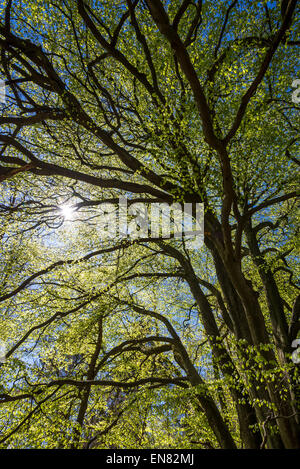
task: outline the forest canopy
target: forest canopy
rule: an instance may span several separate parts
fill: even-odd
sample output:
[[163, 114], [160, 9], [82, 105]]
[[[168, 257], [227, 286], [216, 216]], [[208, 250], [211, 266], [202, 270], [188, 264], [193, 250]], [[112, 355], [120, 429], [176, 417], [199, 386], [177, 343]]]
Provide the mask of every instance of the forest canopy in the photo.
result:
[[[0, 100], [0, 239], [0, 448], [127, 449], [161, 448], [190, 449], [300, 449], [299, 333], [300, 329], [299, 262], [299, 212], [296, 205], [299, 192], [299, 5], [297, 1], [199, 0], [5, 0], [0, 3]], [[204, 204], [203, 246], [191, 250], [186, 236], [152, 237], [140, 227], [135, 236], [103, 236], [103, 207], [112, 206], [118, 216], [120, 199], [135, 206]]]

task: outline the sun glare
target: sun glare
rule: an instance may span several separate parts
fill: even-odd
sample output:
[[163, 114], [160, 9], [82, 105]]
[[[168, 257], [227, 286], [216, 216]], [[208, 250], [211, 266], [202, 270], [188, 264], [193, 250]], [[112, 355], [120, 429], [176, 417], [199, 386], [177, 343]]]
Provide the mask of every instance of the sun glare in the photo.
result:
[[66, 205], [64, 205], [60, 207], [61, 214], [66, 220], [74, 218], [73, 217], [74, 209], [70, 206]]

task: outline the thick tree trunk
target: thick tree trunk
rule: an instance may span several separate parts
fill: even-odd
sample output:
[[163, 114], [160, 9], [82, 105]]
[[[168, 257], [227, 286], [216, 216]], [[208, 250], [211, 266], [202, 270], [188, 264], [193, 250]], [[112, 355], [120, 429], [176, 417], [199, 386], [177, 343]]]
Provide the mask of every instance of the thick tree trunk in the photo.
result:
[[[257, 297], [256, 293], [249, 284], [243, 275], [236, 261], [225, 258], [225, 263], [230, 278], [238, 293], [242, 302], [245, 312], [251, 334], [254, 345], [261, 349], [260, 353], [263, 357], [265, 361], [264, 370], [269, 371], [273, 365], [271, 365], [276, 359], [272, 350], [264, 351], [264, 346], [270, 343], [264, 320]], [[300, 448], [299, 428], [296, 422], [295, 417], [291, 403], [291, 396], [284, 403], [281, 397], [282, 389], [282, 381], [273, 384], [266, 380], [266, 386], [272, 403], [275, 404], [277, 416], [276, 420], [284, 446], [288, 449], [294, 448], [296, 449]]]

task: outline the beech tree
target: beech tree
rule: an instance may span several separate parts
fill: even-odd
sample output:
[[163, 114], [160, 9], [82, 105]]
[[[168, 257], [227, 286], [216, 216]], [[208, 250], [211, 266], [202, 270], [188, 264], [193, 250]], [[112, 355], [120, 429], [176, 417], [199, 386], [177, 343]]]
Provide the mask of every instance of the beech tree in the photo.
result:
[[[0, 78], [5, 82], [5, 101], [1, 104], [0, 160], [1, 262], [0, 267], [1, 343], [5, 353], [0, 369], [0, 447], [5, 448], [192, 448], [253, 449], [299, 448], [299, 366], [294, 345], [300, 330], [300, 300], [297, 273], [298, 221], [297, 217], [299, 128], [297, 99], [292, 99], [293, 84], [299, 73], [298, 53], [299, 9], [298, 2], [169, 0], [34, 0], [8, 0], [1, 3], [0, 38], [1, 57]], [[152, 238], [148, 235], [124, 239], [117, 234], [113, 239], [101, 239], [101, 206], [108, 203], [117, 204], [120, 197], [127, 197], [129, 203], [204, 203], [204, 246], [198, 250], [188, 249], [185, 238]]]

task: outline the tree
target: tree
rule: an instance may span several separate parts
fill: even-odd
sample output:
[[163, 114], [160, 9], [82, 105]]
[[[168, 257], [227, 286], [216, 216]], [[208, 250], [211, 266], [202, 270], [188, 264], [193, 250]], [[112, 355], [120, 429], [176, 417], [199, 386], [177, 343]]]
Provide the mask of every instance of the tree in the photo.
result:
[[[299, 106], [291, 100], [290, 87], [297, 74], [296, 48], [299, 25], [296, 0], [284, 1], [284, 13], [279, 2], [121, 0], [91, 1], [9, 0], [1, 6], [2, 19], [0, 25], [1, 74], [6, 84], [6, 103], [0, 108], [2, 248], [0, 301], [2, 339], [7, 345], [6, 361], [1, 367], [1, 447], [132, 447], [165, 447], [264, 448], [299, 448], [299, 366], [291, 360], [292, 344], [300, 331], [299, 288], [294, 279], [297, 273], [297, 161], [298, 130], [296, 119]], [[147, 235], [136, 239], [100, 239], [100, 208], [109, 202], [115, 204], [124, 195], [130, 203], [204, 203], [204, 249], [192, 251], [187, 248], [185, 238], [154, 239]]]

